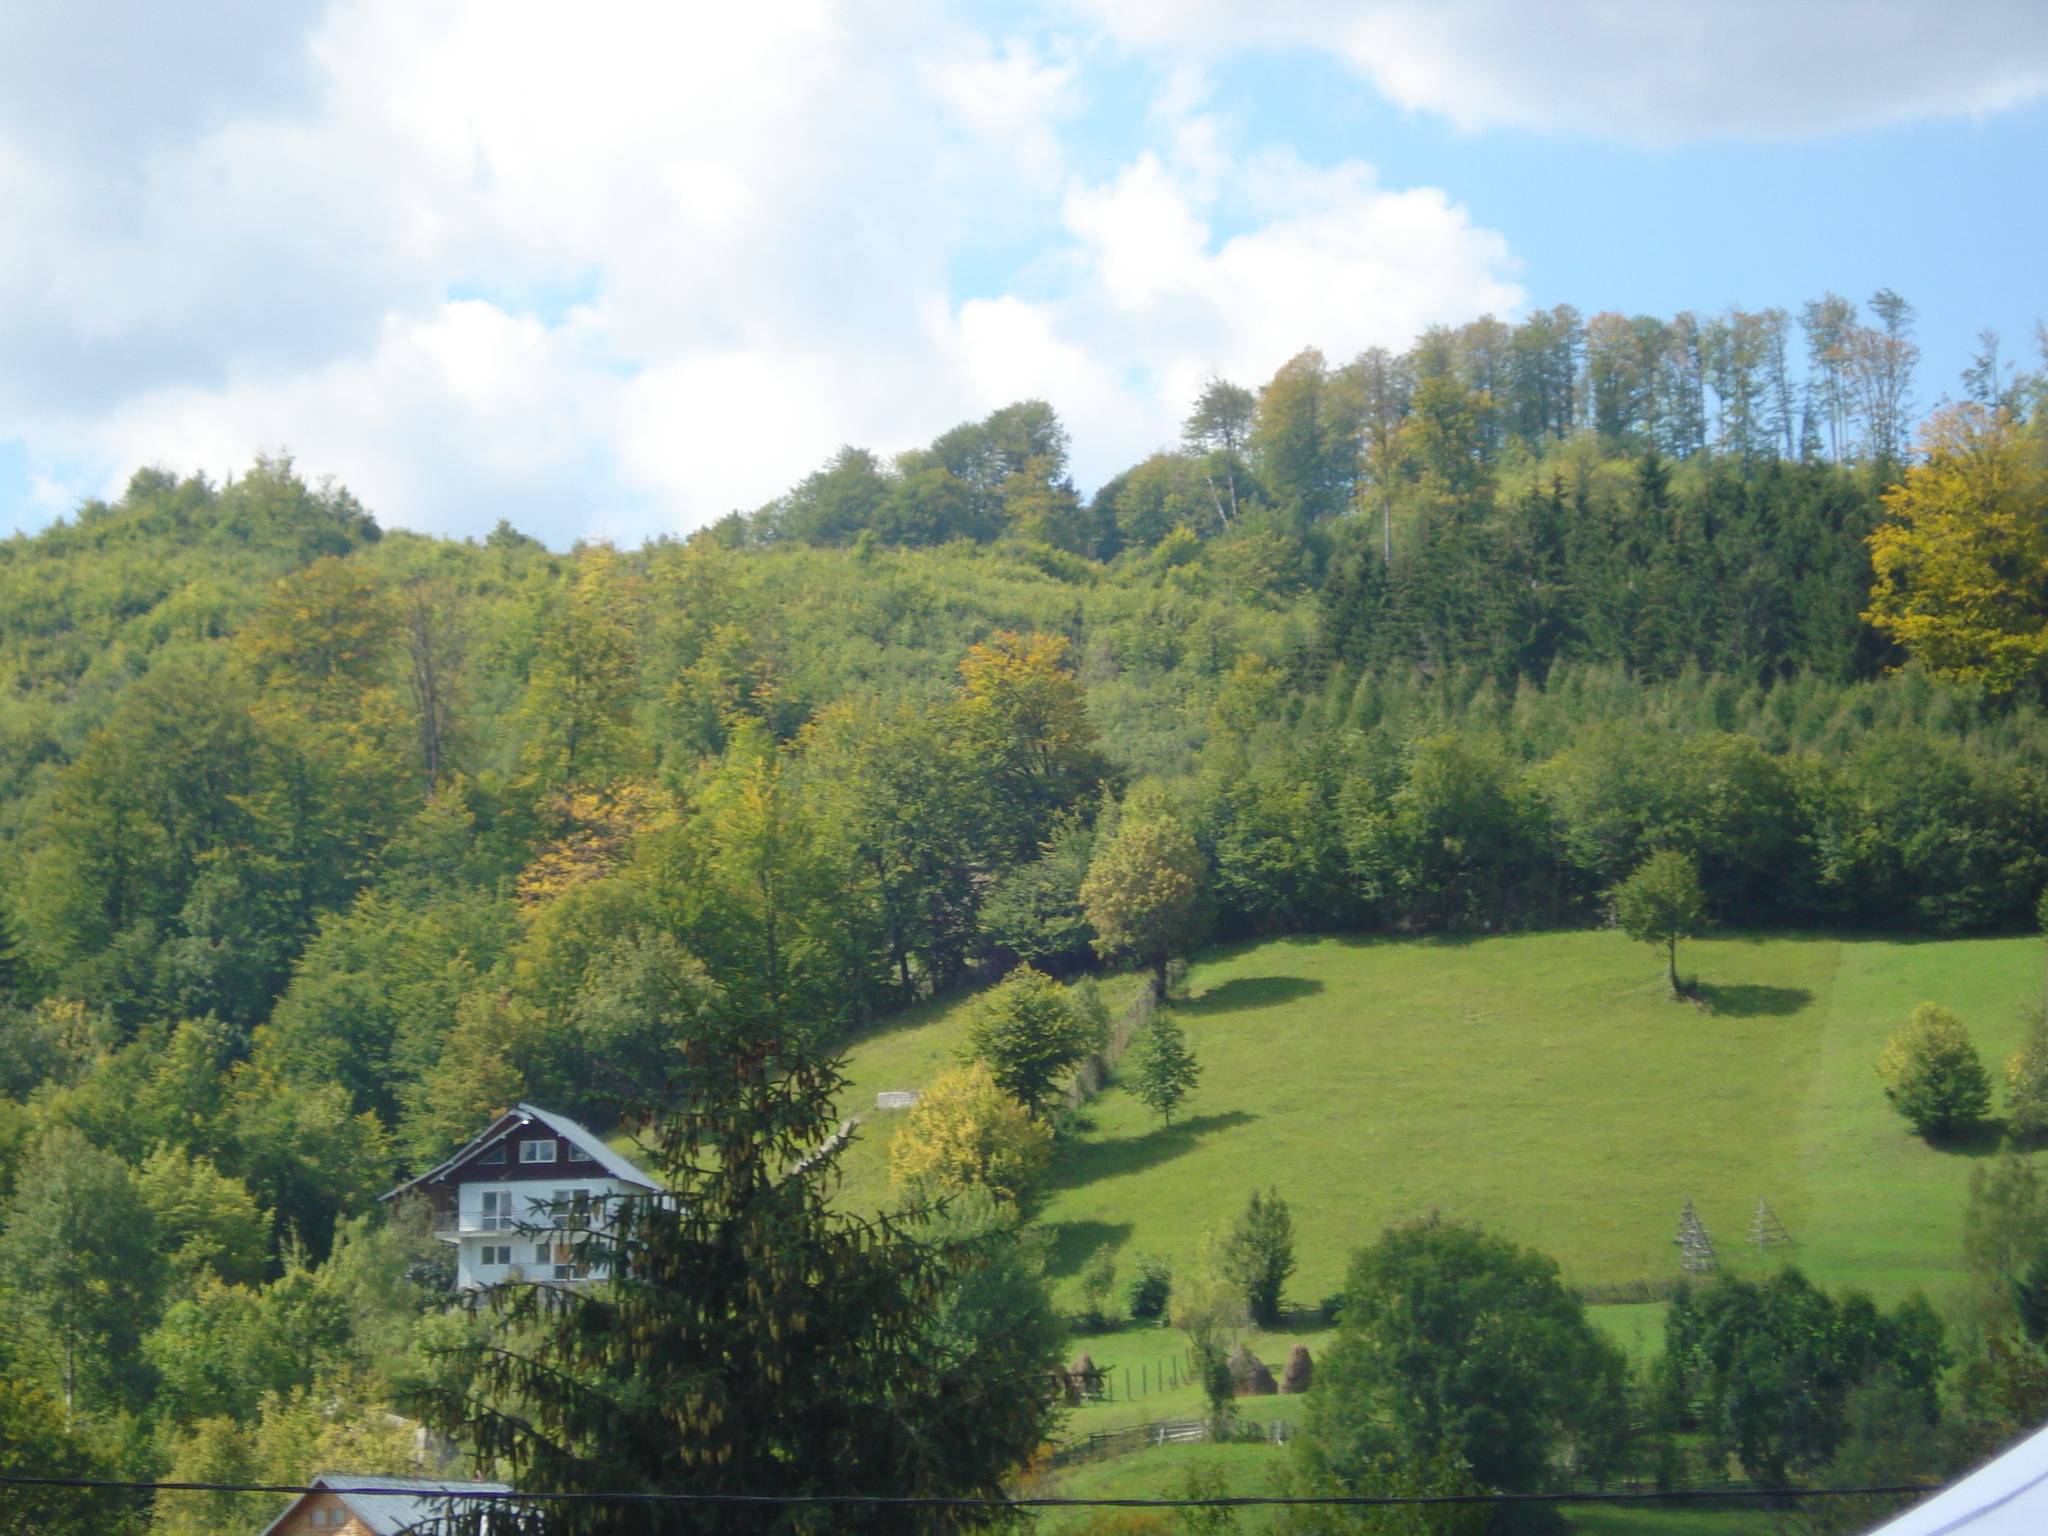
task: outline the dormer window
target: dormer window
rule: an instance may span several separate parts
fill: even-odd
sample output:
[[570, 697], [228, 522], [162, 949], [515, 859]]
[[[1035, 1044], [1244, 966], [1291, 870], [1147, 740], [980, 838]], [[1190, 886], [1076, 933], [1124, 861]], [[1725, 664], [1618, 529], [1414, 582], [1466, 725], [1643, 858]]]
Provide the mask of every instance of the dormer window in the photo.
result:
[[503, 1165], [507, 1159], [505, 1143], [500, 1142], [484, 1150], [476, 1160], [481, 1164]]
[[557, 1161], [558, 1150], [557, 1143], [553, 1140], [521, 1142], [519, 1159], [522, 1164], [553, 1163]]

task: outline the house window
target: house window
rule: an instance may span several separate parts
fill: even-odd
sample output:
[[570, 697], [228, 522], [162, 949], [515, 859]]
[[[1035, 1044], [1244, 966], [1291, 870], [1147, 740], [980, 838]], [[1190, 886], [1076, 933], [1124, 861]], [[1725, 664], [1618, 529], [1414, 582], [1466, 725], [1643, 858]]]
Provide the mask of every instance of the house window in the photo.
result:
[[554, 1163], [557, 1159], [558, 1150], [556, 1142], [552, 1140], [523, 1142], [520, 1146], [520, 1162], [525, 1163]]
[[570, 1189], [556, 1189], [552, 1191], [551, 1214], [552, 1224], [557, 1227], [566, 1227], [580, 1222], [572, 1221], [572, 1217], [580, 1217], [577, 1191]]
[[481, 1228], [485, 1231], [514, 1230], [516, 1223], [511, 1192], [507, 1191], [484, 1191], [481, 1196]]
[[499, 1142], [488, 1148], [480, 1154], [477, 1161], [482, 1164], [502, 1165], [507, 1161], [505, 1142]]
[[534, 1262], [536, 1266], [549, 1266], [552, 1261], [552, 1249], [550, 1244], [542, 1243], [535, 1245]]
[[573, 1142], [569, 1143], [568, 1160], [573, 1163], [579, 1162], [586, 1163], [594, 1161], [592, 1155], [579, 1144]]
[[508, 1245], [486, 1245], [481, 1250], [483, 1267], [496, 1267], [509, 1266], [512, 1262], [512, 1247]]

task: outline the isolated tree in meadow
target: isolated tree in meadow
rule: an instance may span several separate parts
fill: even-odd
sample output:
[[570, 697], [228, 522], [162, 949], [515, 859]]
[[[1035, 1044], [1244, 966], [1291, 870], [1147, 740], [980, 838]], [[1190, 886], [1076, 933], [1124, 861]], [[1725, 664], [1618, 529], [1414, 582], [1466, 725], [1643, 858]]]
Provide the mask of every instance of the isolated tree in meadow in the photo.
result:
[[965, 1059], [986, 1063], [995, 1083], [1034, 1115], [1042, 1115], [1066, 1073], [1101, 1045], [1101, 1023], [1082, 1007], [1067, 988], [1032, 967], [1022, 965], [977, 1001], [972, 1011]]
[[899, 1185], [924, 1194], [941, 1195], [979, 1187], [1013, 1203], [1027, 1199], [1051, 1160], [1052, 1132], [998, 1085], [985, 1062], [977, 1062], [940, 1075], [922, 1092], [890, 1146], [891, 1178]]
[[1081, 894], [1084, 911], [1097, 934], [1096, 947], [1105, 958], [1129, 958], [1152, 969], [1155, 999], [1166, 1000], [1168, 963], [1194, 946], [1205, 933], [1209, 916], [1205, 898], [1206, 863], [1190, 830], [1161, 791], [1141, 786], [1125, 802], [1113, 837], [1099, 841]]
[[1615, 922], [1631, 939], [1665, 948], [1669, 981], [1673, 998], [1683, 996], [1675, 958], [1678, 941], [1697, 935], [1708, 923], [1697, 863], [1691, 856], [1668, 848], [1651, 854], [1634, 873], [1611, 890], [1610, 901]]
[[1251, 1318], [1263, 1327], [1278, 1322], [1283, 1289], [1295, 1268], [1294, 1240], [1290, 1209], [1275, 1189], [1262, 1196], [1255, 1190], [1235, 1225], [1223, 1257], [1224, 1271], [1239, 1289]]
[[1933, 1003], [1921, 1003], [1885, 1047], [1877, 1065], [1888, 1098], [1921, 1135], [1936, 1141], [1973, 1127], [1989, 1113], [1991, 1099], [1989, 1077], [1963, 1023], [1955, 1014]]
[[1172, 1113], [1200, 1080], [1201, 1068], [1186, 1040], [1185, 1033], [1170, 1011], [1161, 1008], [1154, 1012], [1139, 1045], [1132, 1091], [1150, 1108], [1161, 1115], [1163, 1123], [1170, 1126]]

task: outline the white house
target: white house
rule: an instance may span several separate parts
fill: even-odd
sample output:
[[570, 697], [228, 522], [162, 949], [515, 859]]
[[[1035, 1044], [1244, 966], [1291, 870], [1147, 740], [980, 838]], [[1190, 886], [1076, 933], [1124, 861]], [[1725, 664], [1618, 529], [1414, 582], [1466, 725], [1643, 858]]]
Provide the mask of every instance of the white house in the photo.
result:
[[442, 1163], [382, 1196], [388, 1202], [410, 1194], [430, 1201], [436, 1236], [457, 1246], [457, 1288], [462, 1291], [518, 1281], [571, 1282], [595, 1278], [582, 1252], [581, 1232], [602, 1227], [610, 1199], [657, 1191], [656, 1182], [575, 1120], [521, 1102]]

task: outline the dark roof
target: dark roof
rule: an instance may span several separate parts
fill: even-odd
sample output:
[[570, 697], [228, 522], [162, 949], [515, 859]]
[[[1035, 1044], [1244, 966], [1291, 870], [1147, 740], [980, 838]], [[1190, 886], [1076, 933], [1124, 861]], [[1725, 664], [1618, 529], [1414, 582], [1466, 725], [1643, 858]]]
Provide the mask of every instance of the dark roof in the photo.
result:
[[[313, 1478], [310, 1486], [337, 1494], [354, 1516], [376, 1536], [396, 1536], [447, 1511], [448, 1506], [435, 1495], [454, 1493], [510, 1493], [509, 1485], [502, 1483], [351, 1474], [325, 1473]], [[267, 1536], [308, 1496], [302, 1495], [283, 1510], [260, 1535]]]
[[[493, 1122], [486, 1130], [433, 1168], [385, 1193], [380, 1199], [387, 1200], [423, 1184], [431, 1182], [474, 1157], [490, 1145], [526, 1125], [539, 1123], [575, 1145], [616, 1179], [652, 1190], [660, 1188], [653, 1179], [611, 1148], [593, 1132], [568, 1117], [522, 1102]], [[549, 1168], [546, 1177], [561, 1178], [560, 1170]]]

